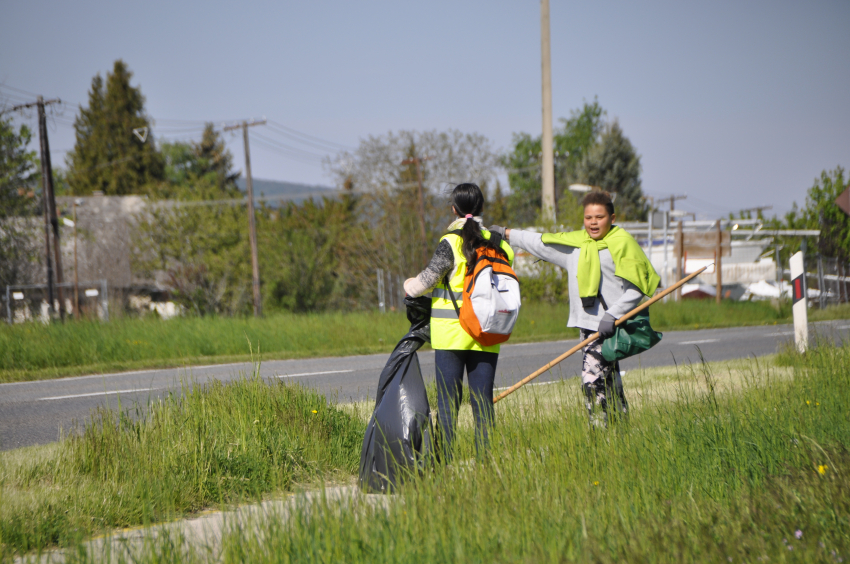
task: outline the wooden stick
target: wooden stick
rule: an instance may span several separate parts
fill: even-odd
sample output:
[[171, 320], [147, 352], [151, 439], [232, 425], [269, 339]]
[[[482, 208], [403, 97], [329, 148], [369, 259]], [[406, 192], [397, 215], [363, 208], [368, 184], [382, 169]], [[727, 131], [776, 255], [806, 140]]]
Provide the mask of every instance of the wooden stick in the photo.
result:
[[[599, 338], [599, 333], [597, 332], [544, 366], [532, 373], [503, 392], [493, 400], [494, 404], [561, 362], [581, 349]], [[711, 265], [707, 265], [694, 273], [682, 279], [675, 284], [666, 289], [629, 312], [616, 321], [615, 325], [618, 326], [658, 301], [667, 295], [676, 290], [703, 272]]]

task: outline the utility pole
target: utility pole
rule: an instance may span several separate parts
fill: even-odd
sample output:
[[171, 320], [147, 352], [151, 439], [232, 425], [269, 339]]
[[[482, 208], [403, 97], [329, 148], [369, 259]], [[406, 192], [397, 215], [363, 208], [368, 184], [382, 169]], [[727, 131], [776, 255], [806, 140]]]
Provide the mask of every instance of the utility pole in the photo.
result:
[[554, 165], [552, 111], [550, 28], [550, 19], [549, 0], [541, 0], [541, 30], [542, 88], [542, 218], [545, 224], [554, 224], [555, 218]]
[[420, 163], [431, 159], [434, 157], [425, 157], [420, 159], [419, 157], [414, 157], [402, 161], [401, 165], [408, 165], [413, 164], [416, 166], [418, 181], [418, 191], [420, 226], [420, 231], [422, 247], [422, 263], [423, 267], [428, 264], [428, 244], [426, 230], [424, 198], [423, 178]]
[[45, 238], [48, 296], [48, 308], [51, 318], [54, 314], [54, 276], [52, 260], [50, 255], [51, 251], [50, 232], [52, 226], [53, 236], [53, 247], [56, 269], [56, 278], [58, 294], [60, 317], [64, 322], [65, 312], [64, 296], [61, 286], [63, 282], [59, 226], [54, 193], [52, 171], [46, 123], [45, 106], [62, 102], [58, 98], [45, 101], [42, 96], [38, 96], [37, 101], [12, 107], [11, 111], [37, 106], [38, 115], [42, 184], [43, 207], [45, 222]]
[[251, 254], [252, 268], [253, 308], [255, 317], [262, 317], [262, 307], [260, 291], [260, 284], [256, 228], [255, 222], [254, 201], [250, 160], [248, 126], [265, 125], [267, 120], [263, 119], [262, 121], [244, 121], [240, 124], [223, 127], [223, 131], [229, 131], [241, 128], [243, 132], [244, 150], [245, 155], [247, 203], [249, 224], [249, 238]]
[[656, 202], [659, 204], [669, 201], [670, 203], [670, 211], [675, 211], [675, 200], [683, 200], [688, 197], [685, 195], [672, 195], [664, 198], [659, 198]]
[[764, 206], [758, 206], [750, 208], [740, 210], [740, 213], [743, 217], [743, 214], [751, 212], [755, 212], [757, 217], [759, 213], [763, 211], [772, 209], [772, 205], [768, 205]]

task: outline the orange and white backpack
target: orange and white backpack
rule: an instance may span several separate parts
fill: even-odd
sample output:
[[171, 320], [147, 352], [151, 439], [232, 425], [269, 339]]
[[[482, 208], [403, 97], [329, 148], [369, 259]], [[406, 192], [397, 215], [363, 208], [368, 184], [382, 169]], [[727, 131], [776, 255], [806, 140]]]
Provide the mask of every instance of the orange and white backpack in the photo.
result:
[[468, 264], [463, 284], [462, 303], [460, 308], [446, 278], [445, 284], [459, 318], [461, 327], [477, 342], [483, 346], [490, 346], [505, 342], [509, 339], [516, 322], [521, 304], [520, 288], [517, 276], [500, 247], [502, 238], [499, 234], [491, 232], [491, 239], [500, 250], [486, 246], [476, 248], [474, 260]]

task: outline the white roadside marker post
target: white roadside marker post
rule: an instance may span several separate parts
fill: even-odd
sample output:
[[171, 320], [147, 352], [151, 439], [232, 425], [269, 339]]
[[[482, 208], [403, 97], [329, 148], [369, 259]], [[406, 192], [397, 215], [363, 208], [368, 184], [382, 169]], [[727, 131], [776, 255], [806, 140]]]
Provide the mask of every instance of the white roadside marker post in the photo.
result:
[[807, 307], [806, 286], [803, 253], [799, 252], [790, 257], [790, 264], [792, 292], [792, 307], [796, 348], [801, 354], [807, 350], [808, 344]]

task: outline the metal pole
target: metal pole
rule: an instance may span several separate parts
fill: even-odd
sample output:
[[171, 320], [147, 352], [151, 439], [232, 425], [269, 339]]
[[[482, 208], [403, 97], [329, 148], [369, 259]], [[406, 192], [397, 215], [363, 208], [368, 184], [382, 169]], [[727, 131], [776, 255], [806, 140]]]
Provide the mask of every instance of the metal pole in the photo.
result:
[[555, 218], [554, 167], [552, 109], [551, 74], [550, 19], [549, 0], [541, 0], [541, 52], [542, 74], [542, 217], [545, 224], [554, 224]]
[[722, 233], [720, 220], [717, 220], [716, 226], [717, 232], [717, 242], [715, 266], [716, 276], [716, 304], [720, 305], [722, 297]]
[[652, 258], [653, 236], [653, 220], [652, 222], [653, 216], [653, 212], [650, 210], [648, 226], [647, 247], [647, 256], [651, 262]]
[[[676, 261], [676, 278], [677, 282], [683, 278], [684, 260], [684, 248], [683, 225], [682, 220], [679, 220], [677, 228]], [[681, 286], [679, 286], [676, 291], [676, 301], [681, 301]]]
[[[664, 210], [663, 215], [663, 270], [662, 275], [664, 288], [668, 288], [668, 227], [669, 219], [668, 212]], [[665, 296], [665, 303], [668, 298]]]
[[820, 309], [824, 309], [825, 305], [826, 292], [824, 287], [825, 281], [824, 275], [823, 260], [821, 253], [819, 252], [817, 255], [817, 271], [818, 281], [819, 297], [818, 304]]
[[74, 225], [73, 229], [74, 245], [74, 313], [75, 319], [79, 320], [80, 316], [79, 311], [78, 278], [78, 269], [77, 246], [77, 218], [76, 209], [77, 205], [75, 199], [72, 204]]
[[778, 289], [779, 287], [781, 294], [782, 271], [782, 266], [780, 260], [780, 248], [778, 244], [775, 248], [775, 258], [776, 272], [775, 277]]
[[10, 301], [10, 288], [7, 284], [6, 289], [6, 300], [7, 316], [8, 322], [11, 326], [12, 322], [12, 317]]

